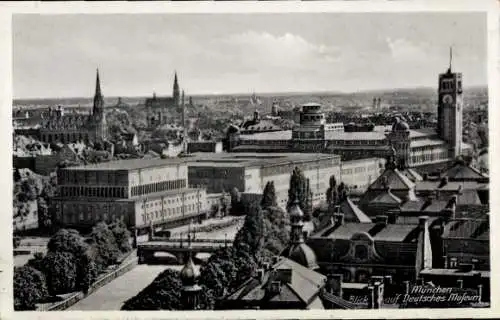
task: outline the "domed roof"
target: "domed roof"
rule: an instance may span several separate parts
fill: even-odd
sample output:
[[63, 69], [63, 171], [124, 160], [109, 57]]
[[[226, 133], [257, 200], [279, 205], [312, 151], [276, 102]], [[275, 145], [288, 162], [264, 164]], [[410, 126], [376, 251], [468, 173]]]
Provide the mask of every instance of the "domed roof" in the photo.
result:
[[396, 117], [395, 122], [392, 127], [392, 131], [407, 131], [410, 129], [408, 123], [402, 120], [398, 117]]
[[183, 286], [188, 286], [195, 285], [197, 280], [200, 275], [200, 273], [195, 266], [191, 258], [192, 257], [190, 257], [187, 262], [184, 266], [180, 273], [180, 278], [182, 282]]
[[239, 132], [240, 130], [236, 125], [232, 124], [228, 127], [227, 132], [228, 133], [230, 134]]
[[296, 245], [292, 245], [288, 247], [283, 251], [281, 255], [290, 259], [300, 264], [305, 267], [310, 269], [314, 269], [318, 267], [315, 253], [306, 243], [301, 243]]

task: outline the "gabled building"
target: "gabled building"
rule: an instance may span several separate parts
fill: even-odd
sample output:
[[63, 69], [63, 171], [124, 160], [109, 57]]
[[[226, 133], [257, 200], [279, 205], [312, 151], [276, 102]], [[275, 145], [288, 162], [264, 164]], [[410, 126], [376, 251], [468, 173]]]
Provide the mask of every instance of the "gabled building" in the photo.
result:
[[327, 277], [287, 258], [279, 257], [271, 266], [257, 270], [256, 274], [245, 282], [222, 302], [221, 309], [309, 309], [325, 309], [321, 296], [321, 292], [325, 288]]
[[410, 280], [418, 278], [419, 273], [423, 268], [432, 268], [432, 250], [430, 240], [428, 217], [420, 217], [418, 225], [396, 224], [389, 224], [387, 216], [380, 216], [372, 223], [350, 223], [343, 221], [343, 214], [337, 214], [334, 223], [310, 236], [307, 240], [307, 244], [315, 253], [321, 272], [325, 274], [342, 274], [345, 282], [353, 282], [360, 283], [367, 282], [371, 277], [376, 275], [380, 276], [391, 275], [395, 281]]
[[105, 141], [108, 137], [108, 131], [105, 112], [104, 111], [104, 99], [101, 90], [99, 74], [97, 69], [96, 76], [96, 86], [92, 110], [90, 114], [69, 114], [65, 113], [64, 108], [61, 106], [54, 110], [50, 108], [48, 113], [48, 117], [43, 119], [40, 126], [39, 131], [40, 140], [46, 143], [72, 143], [82, 141], [86, 143], [92, 142]]

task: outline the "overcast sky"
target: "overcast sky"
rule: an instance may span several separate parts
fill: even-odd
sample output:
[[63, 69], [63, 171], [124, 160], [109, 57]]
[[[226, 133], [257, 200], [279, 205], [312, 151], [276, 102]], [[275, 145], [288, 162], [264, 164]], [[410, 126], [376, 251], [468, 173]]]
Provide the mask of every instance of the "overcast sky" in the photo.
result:
[[178, 72], [180, 84], [187, 94], [311, 91], [348, 91], [425, 86], [436, 87], [438, 73], [447, 70], [450, 45], [454, 48], [454, 69], [463, 73], [465, 86], [487, 84], [486, 59], [486, 19], [482, 13], [288, 13], [284, 14], [201, 14], [115, 15], [14, 15], [13, 20], [13, 77], [15, 98], [57, 97], [84, 97], [93, 95], [96, 67], [100, 70], [102, 90], [105, 96], [148, 96], [155, 90], [158, 95], [171, 95], [174, 70]]

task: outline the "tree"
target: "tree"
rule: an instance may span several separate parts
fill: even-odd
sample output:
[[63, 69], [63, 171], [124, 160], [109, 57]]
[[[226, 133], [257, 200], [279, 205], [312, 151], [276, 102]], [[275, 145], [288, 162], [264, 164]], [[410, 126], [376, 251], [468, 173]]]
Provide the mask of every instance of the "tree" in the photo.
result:
[[238, 216], [246, 214], [245, 213], [245, 207], [243, 202], [241, 198], [241, 194], [237, 188], [233, 188], [230, 193], [231, 195], [231, 203], [230, 214]]
[[49, 253], [65, 252], [73, 254], [77, 267], [77, 277], [76, 282], [79, 289], [86, 289], [95, 279], [98, 272], [98, 268], [95, 263], [95, 260], [97, 256], [96, 250], [88, 245], [80, 234], [76, 230], [70, 229], [61, 229], [50, 239], [47, 247]]
[[126, 253], [132, 250], [130, 243], [131, 234], [123, 220], [119, 219], [119, 220], [115, 221], [110, 227], [115, 239], [118, 248], [122, 253]]
[[44, 274], [43, 273], [30, 266], [23, 266], [21, 267], [15, 267], [13, 279], [14, 303], [14, 308], [16, 311], [25, 310], [35, 310], [35, 304], [48, 295]]
[[120, 310], [178, 310], [182, 309], [181, 300], [181, 292], [182, 284], [180, 280], [179, 272], [174, 270], [166, 269], [153, 280], [153, 282], [136, 295], [125, 302]]
[[265, 209], [269, 207], [273, 207], [277, 206], [276, 195], [276, 193], [273, 180], [269, 182], [267, 182], [263, 192], [263, 195], [261, 203], [261, 208]]
[[96, 261], [97, 268], [101, 270], [112, 264], [115, 264], [118, 259], [120, 255], [120, 251], [113, 233], [104, 222], [99, 222], [93, 229], [91, 235], [91, 240], [92, 246], [96, 249], [97, 253], [96, 257]]
[[47, 281], [47, 286], [50, 294], [53, 295], [69, 293], [76, 290], [77, 272], [77, 267], [74, 255], [68, 252], [48, 252], [43, 261], [44, 267], [44, 271]]
[[50, 228], [52, 225], [52, 217], [51, 217], [47, 203], [43, 197], [39, 197], [37, 201], [38, 213], [38, 224], [40, 228]]
[[290, 207], [295, 201], [297, 198], [300, 207], [304, 212], [307, 193], [307, 181], [305, 176], [300, 168], [296, 167], [291, 174], [289, 187], [288, 194], [288, 202], [287, 207]]
[[329, 187], [326, 192], [327, 202], [330, 210], [334, 208], [338, 201], [337, 184], [337, 182], [334, 175], [333, 174], [330, 178], [329, 183]]
[[236, 251], [240, 251], [249, 250], [249, 254], [256, 257], [260, 251], [263, 245], [264, 241], [264, 224], [263, 213], [260, 207], [254, 207], [246, 216], [243, 225], [236, 235], [233, 244], [233, 246]]
[[52, 236], [48, 243], [47, 247], [49, 252], [68, 252], [73, 254], [78, 259], [84, 255], [88, 248], [88, 244], [87, 244], [82, 236], [76, 230], [72, 229], [60, 229], [57, 233]]

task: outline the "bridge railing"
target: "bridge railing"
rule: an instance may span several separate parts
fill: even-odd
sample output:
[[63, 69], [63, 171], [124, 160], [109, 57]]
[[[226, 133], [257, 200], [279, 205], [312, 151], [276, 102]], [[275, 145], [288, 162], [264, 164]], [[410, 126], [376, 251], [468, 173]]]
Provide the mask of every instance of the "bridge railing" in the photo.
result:
[[185, 238], [173, 238], [153, 237], [149, 242], [159, 242], [180, 243], [187, 243], [191, 240], [191, 243], [223, 243], [230, 242], [230, 240], [222, 239], [204, 239], [202, 238], [198, 239], [194, 238], [189, 240]]

